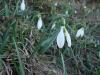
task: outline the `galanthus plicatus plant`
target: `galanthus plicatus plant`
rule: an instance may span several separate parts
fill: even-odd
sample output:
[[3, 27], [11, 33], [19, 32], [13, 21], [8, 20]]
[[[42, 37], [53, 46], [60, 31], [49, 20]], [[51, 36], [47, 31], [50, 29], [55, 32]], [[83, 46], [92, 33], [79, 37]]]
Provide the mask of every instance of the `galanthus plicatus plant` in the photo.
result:
[[65, 38], [68, 44], [68, 47], [71, 47], [71, 39], [70, 35], [65, 27], [66, 26], [61, 26], [60, 31], [57, 36], [57, 44], [59, 48], [62, 48], [63, 47], [65, 43]]
[[62, 17], [63, 25], [65, 25], [60, 27], [60, 31], [57, 36], [57, 44], [59, 48], [62, 48], [63, 47], [65, 43], [65, 38], [68, 44], [68, 47], [71, 47], [71, 39], [70, 35], [67, 30], [65, 26], [66, 22], [64, 18], [63, 19]]
[[[100, 75], [100, 33], [100, 25], [99, 16], [100, 6], [98, 2], [97, 7], [94, 1], [99, 2], [97, 0], [87, 0], [89, 1], [81, 0], [0, 0], [0, 75], [34, 75], [85, 75]], [[89, 4], [85, 2], [87, 2], [91, 2], [93, 4]], [[97, 22], [94, 21], [97, 19]], [[92, 17], [93, 15], [94, 19]], [[83, 3], [85, 4], [80, 4]], [[93, 5], [92, 7], [90, 6]]]

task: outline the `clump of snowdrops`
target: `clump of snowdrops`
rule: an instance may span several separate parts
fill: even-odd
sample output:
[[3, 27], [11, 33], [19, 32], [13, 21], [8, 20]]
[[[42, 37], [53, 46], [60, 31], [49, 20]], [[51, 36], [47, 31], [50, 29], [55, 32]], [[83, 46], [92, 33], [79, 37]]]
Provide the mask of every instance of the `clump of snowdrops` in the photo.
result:
[[[37, 8], [39, 9], [33, 7], [27, 3], [29, 2], [25, 1], [27, 0], [15, 1], [15, 6], [12, 4], [10, 7], [7, 3], [7, 2], [2, 0], [1, 3], [4, 3], [4, 7], [2, 11], [0, 12], [2, 16], [6, 17], [8, 19], [7, 20], [4, 24], [5, 28], [6, 28], [2, 35], [2, 37], [0, 37], [0, 50], [1, 60], [0, 58], [2, 64], [5, 62], [1, 59], [3, 59], [7, 56], [6, 53], [10, 57], [6, 57], [12, 59], [11, 63], [14, 64], [17, 71], [20, 71], [20, 75], [25, 75], [26, 63], [30, 64], [29, 63], [29, 61], [34, 59], [34, 58], [38, 60], [38, 56], [43, 55], [47, 55], [53, 57], [53, 60], [55, 60], [55, 63], [52, 64], [60, 65], [59, 66], [62, 70], [63, 68], [64, 75], [70, 74], [69, 68], [74, 69], [73, 74], [74, 74], [77, 72], [81, 74], [84, 71], [84, 75], [86, 75], [85, 73], [87, 73], [92, 74], [90, 73], [96, 74], [96, 72], [99, 69], [97, 64], [95, 68], [93, 57], [92, 57], [94, 54], [98, 56], [97, 59], [100, 57], [100, 45], [98, 41], [94, 36], [92, 33], [96, 32], [96, 27], [98, 30], [99, 26], [97, 25], [93, 27], [89, 26], [86, 19], [85, 20], [84, 15], [86, 16], [92, 12], [93, 11], [86, 6], [84, 6], [82, 7], [83, 11], [83, 14], [81, 18], [75, 15], [80, 11], [77, 11], [77, 10], [73, 3], [70, 3], [70, 1], [66, 2], [61, 1], [61, 2], [52, 1], [52, 2], [47, 4], [49, 7], [50, 8], [48, 13], [45, 11], [40, 11], [41, 5]], [[68, 66], [71, 64], [72, 64], [72, 66]], [[98, 63], [98, 59], [96, 62]], [[0, 67], [1, 69], [4, 67]]]

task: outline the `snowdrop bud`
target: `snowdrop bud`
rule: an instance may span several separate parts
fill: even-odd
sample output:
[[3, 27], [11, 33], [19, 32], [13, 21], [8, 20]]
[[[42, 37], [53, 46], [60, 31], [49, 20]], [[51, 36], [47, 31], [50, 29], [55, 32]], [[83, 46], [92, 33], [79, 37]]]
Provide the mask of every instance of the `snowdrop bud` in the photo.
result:
[[23, 0], [22, 1], [20, 8], [23, 12], [25, 9], [25, 1]]
[[57, 44], [59, 48], [62, 48], [63, 47], [65, 42], [65, 38], [63, 30], [64, 29], [63, 26], [62, 26], [59, 33], [58, 32], [57, 40]]
[[88, 7], [84, 6], [84, 10], [85, 9]]
[[56, 28], [55, 27], [55, 22], [54, 22], [51, 28], [52, 29]]
[[40, 16], [37, 23], [37, 28], [40, 30], [43, 24], [42, 19]]
[[65, 14], [68, 15], [68, 11], [66, 11]]
[[57, 2], [53, 5], [57, 6], [59, 4]]
[[71, 5], [71, 3], [69, 1], [69, 5]]
[[84, 35], [84, 28], [83, 27], [79, 29], [76, 34], [76, 37], [83, 37]]
[[77, 12], [77, 10], [75, 10], [75, 15]]
[[71, 39], [70, 35], [66, 29], [65, 34], [68, 45], [68, 47], [71, 47]]

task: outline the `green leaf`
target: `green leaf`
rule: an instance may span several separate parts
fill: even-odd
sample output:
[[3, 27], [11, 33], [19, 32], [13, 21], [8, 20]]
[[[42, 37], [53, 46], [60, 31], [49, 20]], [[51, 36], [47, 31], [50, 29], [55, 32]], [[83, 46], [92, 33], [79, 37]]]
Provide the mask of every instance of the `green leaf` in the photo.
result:
[[68, 75], [67, 71], [66, 70], [64, 60], [62, 52], [61, 54], [61, 58], [63, 67], [64, 73], [64, 75]]
[[21, 75], [25, 75], [23, 64], [21, 60], [20, 54], [16, 43], [15, 38], [13, 38], [13, 40], [16, 50], [19, 63], [20, 67], [20, 69], [19, 67]]
[[42, 52], [43, 53], [48, 50], [48, 48], [52, 45], [56, 38], [58, 34], [59, 30], [59, 28], [51, 35], [53, 36], [49, 37], [40, 44], [40, 49], [42, 49], [38, 51], [41, 53]]
[[9, 11], [8, 6], [9, 5], [5, 4], [5, 16], [9, 16]]
[[3, 44], [0, 44], [0, 50], [1, 52], [0, 53], [2, 53], [4, 47], [6, 46], [9, 39], [10, 33], [9, 35], [10, 29], [15, 23], [15, 21], [13, 21], [9, 26], [7, 30], [3, 35], [1, 42]]

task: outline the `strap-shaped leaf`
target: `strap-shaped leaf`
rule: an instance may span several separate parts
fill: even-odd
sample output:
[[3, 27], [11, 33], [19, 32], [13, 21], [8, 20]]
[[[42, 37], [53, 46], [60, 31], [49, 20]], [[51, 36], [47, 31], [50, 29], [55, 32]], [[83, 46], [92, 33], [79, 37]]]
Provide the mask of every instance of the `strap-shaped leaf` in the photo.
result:
[[59, 28], [55, 31], [54, 31], [52, 36], [50, 37], [49, 37], [40, 44], [40, 47], [39, 52], [41, 53], [42, 52], [43, 53], [49, 49], [47, 48], [51, 48], [50, 47], [55, 40], [59, 32]]

